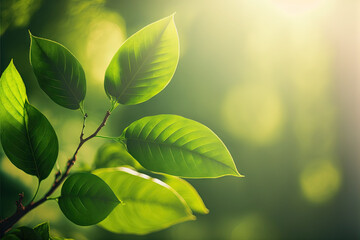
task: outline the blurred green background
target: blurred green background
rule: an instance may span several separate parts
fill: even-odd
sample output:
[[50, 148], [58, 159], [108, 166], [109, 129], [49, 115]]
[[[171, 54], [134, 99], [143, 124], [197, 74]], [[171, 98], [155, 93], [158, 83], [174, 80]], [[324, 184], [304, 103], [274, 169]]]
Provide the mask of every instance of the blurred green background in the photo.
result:
[[[110, 104], [103, 89], [104, 72], [112, 57], [125, 39], [146, 25], [176, 12], [175, 18], [180, 38], [181, 57], [175, 76], [165, 90], [146, 103], [133, 106], [121, 106], [116, 109], [102, 135], [118, 136], [129, 123], [144, 116], [165, 113], [178, 114], [198, 121], [210, 127], [227, 145], [239, 170], [246, 178], [225, 177], [218, 179], [190, 180], [203, 198], [210, 212], [194, 221], [179, 224], [168, 229], [145, 236], [115, 235], [97, 227], [77, 227], [64, 217], [54, 201], [47, 202], [21, 220], [20, 225], [34, 226], [43, 221], [50, 221], [52, 234], [79, 240], [92, 239], [240, 239], [244, 240], [267, 239], [360, 239], [360, 0], [191, 0], [127, 0], [1, 0], [1, 73], [6, 68], [12, 58], [25, 82], [30, 101], [46, 115], [56, 130], [60, 141], [59, 168], [63, 169], [77, 144], [82, 122], [81, 113], [62, 108], [54, 103], [40, 90], [28, 60], [29, 42], [28, 29], [35, 35], [55, 40], [67, 46], [77, 57], [85, 69], [87, 80], [86, 108], [89, 115], [87, 134], [98, 125]], [[9, 216], [14, 210], [17, 193], [24, 191], [26, 196], [31, 196], [36, 188], [36, 179], [17, 170], [1, 152], [1, 218]], [[92, 164], [97, 148], [107, 140], [97, 139], [88, 143], [80, 152], [75, 169], [87, 169]], [[40, 195], [48, 189], [53, 179], [51, 177], [41, 185]]]

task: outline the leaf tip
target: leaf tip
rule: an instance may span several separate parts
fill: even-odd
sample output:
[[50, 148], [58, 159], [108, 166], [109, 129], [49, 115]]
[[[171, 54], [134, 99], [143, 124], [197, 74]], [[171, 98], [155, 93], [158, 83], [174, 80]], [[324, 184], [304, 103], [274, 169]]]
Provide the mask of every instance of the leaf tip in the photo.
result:
[[196, 216], [192, 214], [190, 216], [189, 214], [188, 220], [193, 221], [197, 220], [196, 219]]
[[210, 212], [208, 208], [204, 207], [206, 208], [204, 208], [202, 213], [204, 214], [208, 214]]
[[235, 174], [231, 174], [234, 176], [239, 177], [243, 178], [241, 177], [245, 177], [245, 176], [241, 174], [236, 170], [234, 173]]

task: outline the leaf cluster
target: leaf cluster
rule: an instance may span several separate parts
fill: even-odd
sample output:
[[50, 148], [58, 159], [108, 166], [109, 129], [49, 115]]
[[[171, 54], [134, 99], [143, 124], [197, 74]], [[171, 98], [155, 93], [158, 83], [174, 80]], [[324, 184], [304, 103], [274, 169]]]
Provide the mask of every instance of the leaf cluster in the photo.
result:
[[[177, 223], [195, 219], [193, 212], [207, 214], [208, 210], [197, 192], [184, 178], [215, 178], [227, 175], [240, 176], [229, 152], [224, 144], [215, 133], [205, 126], [195, 121], [180, 116], [167, 114], [145, 117], [134, 122], [127, 127], [120, 136], [111, 137], [115, 141], [99, 147], [91, 172], [79, 172], [69, 175], [70, 168], [75, 162], [77, 153], [84, 143], [97, 135], [114, 109], [120, 104], [133, 105], [147, 101], [164, 89], [174, 75], [179, 59], [179, 42], [173, 14], [145, 27], [127, 39], [113, 57], [105, 73], [104, 88], [110, 100], [110, 108], [102, 123], [94, 133], [87, 138], [83, 137], [84, 124], [80, 138], [80, 142], [64, 173], [57, 173], [53, 187], [40, 201], [28, 203], [29, 210], [47, 200], [57, 187], [64, 181], [61, 190], [61, 195], [56, 199], [61, 210], [68, 219], [78, 225], [85, 226], [97, 224], [111, 232], [133, 234], [145, 234], [163, 229]], [[14, 165], [26, 173], [38, 177], [39, 183], [49, 176], [57, 160], [59, 147], [56, 133], [47, 118], [28, 101], [24, 83], [12, 60], [0, 78], [0, 91], [1, 141], [5, 154]], [[81, 111], [85, 120], [87, 116], [84, 102], [86, 94], [86, 80], [85, 73], [79, 61], [66, 47], [54, 41], [34, 36], [30, 32], [30, 62], [41, 89], [57, 104], [68, 109]], [[34, 228], [22, 227], [12, 230], [6, 235], [5, 239], [59, 239], [49, 237], [49, 226], [47, 223]]]

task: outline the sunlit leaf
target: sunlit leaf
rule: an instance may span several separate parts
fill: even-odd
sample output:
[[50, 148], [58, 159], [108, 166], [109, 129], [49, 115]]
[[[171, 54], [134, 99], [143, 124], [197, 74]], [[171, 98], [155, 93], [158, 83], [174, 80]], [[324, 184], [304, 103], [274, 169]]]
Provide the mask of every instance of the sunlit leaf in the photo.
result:
[[71, 52], [59, 43], [46, 39], [34, 36], [30, 34], [31, 39], [30, 54], [30, 61], [40, 86], [43, 91], [56, 103], [64, 107], [71, 109], [77, 109], [81, 107], [81, 104], [85, 97], [86, 91], [86, 82], [84, 70], [76, 58], [72, 54]]
[[45, 222], [40, 224], [35, 227], [34, 226], [34, 231], [40, 236], [42, 240], [49, 240], [50, 234], [49, 236], [50, 228], [49, 223], [47, 222]]
[[95, 158], [94, 165], [94, 169], [101, 168], [115, 167], [124, 166], [129, 166], [138, 169], [142, 168], [140, 164], [128, 153], [124, 144], [116, 142], [112, 142], [114, 143], [107, 143], [101, 146], [98, 150]]
[[133, 168], [146, 174], [150, 174], [154, 175], [174, 189], [186, 202], [192, 210], [199, 213], [206, 214], [209, 212], [201, 198], [195, 189], [186, 181], [178, 177], [167, 175], [154, 174], [145, 170], [127, 151], [125, 146], [121, 143], [105, 143], [98, 151], [95, 160], [94, 164], [94, 168], [116, 167], [129, 166]]
[[34, 230], [31, 228], [23, 226], [12, 230], [8, 232], [2, 240], [43, 240], [39, 234]]
[[107, 94], [112, 100], [122, 104], [130, 105], [140, 103], [148, 100], [160, 92], [168, 84], [172, 77], [178, 64], [179, 52], [179, 44], [177, 32], [174, 20], [174, 14], [145, 27], [126, 40], [115, 55], [112, 60], [106, 71], [105, 78], [105, 90]]
[[89, 173], [76, 173], [68, 177], [63, 186], [61, 191], [61, 195], [58, 202], [61, 209], [65, 216], [74, 223], [82, 226], [93, 225], [105, 219], [108, 215], [119, 203], [119, 201], [109, 186], [99, 177]]
[[112, 189], [118, 198], [122, 200], [125, 204], [118, 205], [108, 217], [103, 221], [99, 225], [108, 230], [117, 233], [140, 234], [145, 234], [163, 229], [172, 225], [185, 221], [194, 219], [190, 209], [182, 198], [170, 187], [157, 179], [151, 178], [147, 175], [141, 174], [128, 168], [120, 167], [122, 168], [104, 169], [95, 170], [94, 173], [103, 179]]
[[209, 213], [209, 211], [206, 207], [203, 201], [198, 193], [192, 185], [186, 181], [178, 177], [166, 175], [160, 178], [160, 179], [174, 189], [186, 202], [191, 209], [195, 212], [202, 213], [200, 214], [205, 214]]
[[45, 179], [50, 173], [56, 161], [58, 153], [58, 142], [56, 134], [50, 123], [42, 113], [28, 103], [24, 84], [20, 76], [12, 62], [3, 73], [0, 80], [0, 100], [1, 132], [1, 142], [5, 153], [12, 163], [17, 167], [29, 174], [37, 176], [41, 180]]
[[127, 129], [125, 129], [123, 135], [126, 140], [129, 153], [145, 168], [152, 171], [178, 176], [195, 178], [216, 177], [227, 175], [241, 176], [238, 172], [234, 163], [232, 157], [224, 144], [209, 128], [195, 121], [174, 115], [157, 115], [155, 116], [145, 117], [132, 123]]

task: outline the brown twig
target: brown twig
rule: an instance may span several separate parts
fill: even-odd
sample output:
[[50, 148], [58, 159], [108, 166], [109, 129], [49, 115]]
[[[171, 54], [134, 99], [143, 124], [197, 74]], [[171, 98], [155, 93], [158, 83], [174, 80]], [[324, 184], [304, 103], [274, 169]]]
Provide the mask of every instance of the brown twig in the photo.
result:
[[87, 117], [87, 114], [84, 115], [84, 120], [82, 129], [80, 137], [80, 141], [71, 159], [68, 160], [65, 172], [62, 175], [59, 170], [56, 174], [54, 182], [49, 190], [42, 198], [35, 202], [30, 202], [27, 206], [23, 206], [22, 201], [25, 194], [19, 194], [19, 199], [20, 200], [16, 201], [17, 209], [15, 213], [11, 216], [7, 218], [0, 221], [0, 237], [3, 237], [7, 231], [9, 231], [12, 227], [17, 222], [30, 211], [45, 202], [54, 192], [68, 176], [71, 168], [74, 164], [76, 160], [77, 154], [81, 147], [89, 140], [95, 137], [99, 132], [105, 125], [111, 113], [108, 110], [106, 114], [100, 125], [95, 131], [95, 132], [86, 138], [84, 138], [85, 121]]

